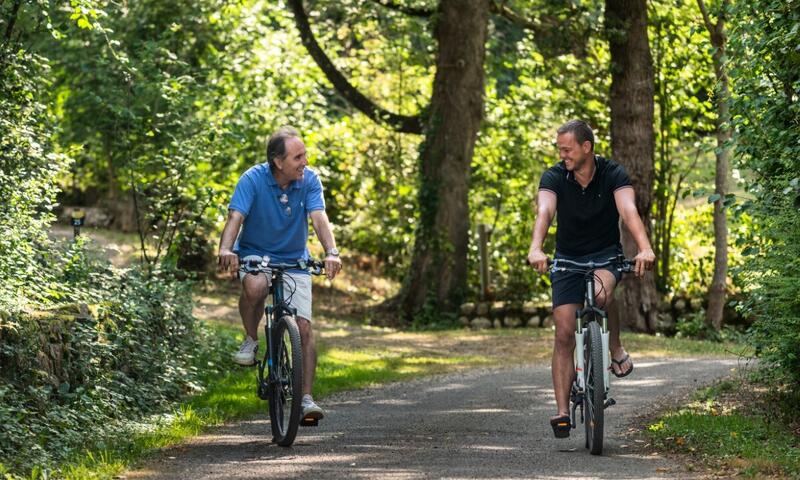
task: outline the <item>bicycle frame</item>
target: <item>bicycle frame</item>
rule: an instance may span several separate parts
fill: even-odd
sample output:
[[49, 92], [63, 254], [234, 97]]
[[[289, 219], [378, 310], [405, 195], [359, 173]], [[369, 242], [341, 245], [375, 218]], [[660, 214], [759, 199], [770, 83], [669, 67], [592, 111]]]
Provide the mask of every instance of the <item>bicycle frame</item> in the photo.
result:
[[[263, 399], [267, 398], [268, 386], [278, 381], [277, 373], [273, 368], [273, 359], [272, 353], [274, 350], [272, 331], [274, 318], [275, 322], [285, 314], [296, 316], [296, 308], [292, 307], [285, 302], [284, 293], [284, 272], [281, 270], [273, 270], [270, 288], [273, 300], [272, 304], [265, 307], [266, 320], [266, 324], [265, 328], [267, 349], [265, 353], [265, 361], [258, 361], [258, 369], [259, 397], [263, 392]], [[268, 368], [267, 383], [264, 382], [264, 369]]]
[[[585, 371], [585, 361], [583, 349], [585, 333], [587, 329], [582, 319], [588, 315], [592, 318], [599, 317], [602, 337], [604, 383], [606, 394], [609, 389], [609, 383], [610, 377], [609, 373], [610, 363], [608, 317], [607, 313], [596, 305], [595, 290], [595, 277], [593, 270], [616, 264], [621, 272], [632, 272], [634, 263], [632, 260], [627, 260], [621, 255], [604, 262], [594, 262], [582, 263], [564, 259], [556, 259], [549, 262], [553, 271], [584, 270], [586, 286], [584, 307], [576, 311], [576, 327], [575, 336], [576, 340], [575, 357], [576, 381], [580, 396], [584, 393], [586, 384]], [[561, 267], [559, 263], [566, 265]]]
[[602, 319], [600, 324], [602, 336], [604, 384], [606, 393], [609, 391], [609, 370], [610, 365], [609, 342], [608, 319], [607, 313], [603, 310], [596, 306], [595, 291], [595, 278], [592, 271], [586, 275], [585, 307], [576, 311], [576, 329], [575, 336], [576, 340], [575, 359], [578, 387], [582, 393], [585, 389], [585, 365], [584, 352], [582, 347], [584, 344], [584, 336], [586, 329], [583, 320], [585, 316], [590, 315], [589, 319], [598, 317]]

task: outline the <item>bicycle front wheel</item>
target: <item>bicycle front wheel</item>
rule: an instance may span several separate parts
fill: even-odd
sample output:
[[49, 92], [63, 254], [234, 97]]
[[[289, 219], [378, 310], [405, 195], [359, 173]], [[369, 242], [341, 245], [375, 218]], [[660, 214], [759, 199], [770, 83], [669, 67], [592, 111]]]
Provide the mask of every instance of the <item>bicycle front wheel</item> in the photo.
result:
[[586, 381], [584, 400], [586, 445], [592, 455], [601, 455], [603, 447], [604, 413], [605, 391], [603, 365], [602, 330], [600, 326], [595, 320], [587, 323], [587, 333], [584, 337], [584, 350]]
[[302, 411], [302, 354], [300, 333], [294, 318], [290, 316], [284, 316], [278, 320], [273, 331], [273, 336], [272, 368], [276, 374], [272, 378], [269, 391], [269, 411], [274, 443], [283, 446], [291, 446], [296, 436]]

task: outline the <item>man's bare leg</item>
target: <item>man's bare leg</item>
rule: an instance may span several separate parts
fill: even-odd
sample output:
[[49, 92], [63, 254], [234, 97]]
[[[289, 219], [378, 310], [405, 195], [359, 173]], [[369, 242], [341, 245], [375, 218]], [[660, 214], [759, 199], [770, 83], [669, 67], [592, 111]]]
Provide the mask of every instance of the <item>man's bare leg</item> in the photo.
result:
[[300, 332], [302, 348], [303, 390], [304, 395], [311, 395], [315, 376], [316, 364], [317, 363], [315, 341], [311, 324], [307, 319], [301, 317], [297, 317], [297, 324]]
[[266, 276], [261, 274], [255, 275], [248, 274], [243, 278], [242, 285], [242, 289], [239, 300], [239, 311], [246, 334], [254, 340], [258, 340], [258, 326], [264, 313], [266, 297], [268, 293], [268, 285]]
[[569, 396], [575, 370], [574, 364], [575, 332], [575, 312], [582, 306], [578, 304], [564, 304], [556, 307], [553, 312], [554, 321], [556, 329], [552, 362], [552, 374], [554, 390], [558, 413], [554, 418], [569, 414]]
[[[619, 361], [624, 358], [627, 354], [621, 343], [620, 336], [620, 324], [619, 311], [614, 300], [614, 292], [616, 285], [616, 280], [613, 274], [607, 270], [598, 270], [594, 273], [597, 275], [595, 292], [596, 294], [597, 305], [608, 313], [609, 345], [611, 353], [612, 359]], [[612, 362], [611, 367], [618, 374], [628, 370], [633, 366], [632, 362], [629, 357], [625, 362], [618, 364]]]

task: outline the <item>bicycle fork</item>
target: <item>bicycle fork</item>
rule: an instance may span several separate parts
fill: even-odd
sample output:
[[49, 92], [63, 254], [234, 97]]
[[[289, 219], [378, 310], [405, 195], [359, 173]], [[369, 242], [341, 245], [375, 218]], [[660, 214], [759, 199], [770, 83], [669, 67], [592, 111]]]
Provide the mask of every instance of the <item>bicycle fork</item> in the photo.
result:
[[583, 347], [584, 337], [586, 329], [583, 326], [582, 318], [579, 311], [576, 311], [575, 352], [575, 370], [576, 376], [572, 386], [570, 394], [571, 408], [571, 427], [576, 429], [576, 411], [579, 406], [581, 410], [580, 415], [581, 424], [584, 422], [583, 402], [583, 397], [585, 390], [585, 361]]
[[[571, 414], [573, 429], [576, 425], [576, 410], [580, 405], [581, 413], [581, 424], [584, 420], [583, 403], [583, 396], [586, 390], [586, 379], [584, 349], [585, 336], [588, 330], [584, 325], [580, 312], [576, 310], [575, 355], [575, 363], [576, 377], [571, 390], [570, 399], [572, 403]], [[604, 408], [608, 408], [616, 403], [613, 398], [608, 397], [610, 376], [609, 374], [610, 366], [609, 340], [608, 321], [607, 315], [603, 314], [601, 318], [601, 333], [603, 357], [603, 363], [602, 367], [604, 382]]]
[[272, 317], [273, 305], [266, 305], [266, 324], [265, 328], [266, 338], [266, 350], [263, 362], [259, 359], [257, 372], [258, 382], [257, 395], [263, 400], [269, 400], [269, 385], [274, 382], [273, 375], [273, 360], [272, 356], [273, 348], [273, 339], [271, 334], [272, 328]]

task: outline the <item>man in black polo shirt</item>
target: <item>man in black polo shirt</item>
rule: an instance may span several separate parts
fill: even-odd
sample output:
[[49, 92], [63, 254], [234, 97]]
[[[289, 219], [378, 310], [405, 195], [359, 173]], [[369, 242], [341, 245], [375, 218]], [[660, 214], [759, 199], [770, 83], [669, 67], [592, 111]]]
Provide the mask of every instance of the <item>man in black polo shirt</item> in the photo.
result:
[[[546, 273], [548, 256], [541, 249], [553, 217], [557, 215], [556, 248], [555, 257], [582, 262], [607, 260], [621, 252], [619, 221], [620, 216], [635, 240], [638, 250], [635, 260], [635, 272], [638, 278], [652, 267], [655, 257], [636, 207], [634, 193], [629, 177], [621, 165], [594, 154], [594, 135], [588, 123], [572, 119], [557, 130], [557, 144], [561, 161], [543, 174], [538, 190], [538, 211], [527, 261], [541, 273]], [[569, 436], [569, 429], [559, 429], [555, 426], [569, 418], [569, 393], [574, 374], [573, 352], [575, 347], [575, 311], [583, 306], [585, 285], [581, 273], [558, 272], [551, 275], [553, 295], [553, 313], [556, 330], [552, 363], [552, 374], [558, 413], [550, 419], [557, 437]], [[610, 345], [613, 374], [621, 378], [630, 374], [634, 365], [620, 342], [618, 317], [609, 318]], [[602, 269], [596, 271], [596, 297], [598, 306], [606, 310], [613, 298], [613, 291], [621, 276], [620, 272]]]

